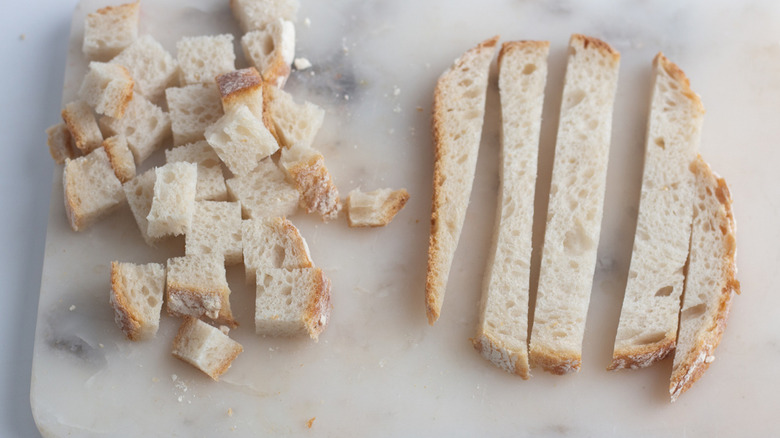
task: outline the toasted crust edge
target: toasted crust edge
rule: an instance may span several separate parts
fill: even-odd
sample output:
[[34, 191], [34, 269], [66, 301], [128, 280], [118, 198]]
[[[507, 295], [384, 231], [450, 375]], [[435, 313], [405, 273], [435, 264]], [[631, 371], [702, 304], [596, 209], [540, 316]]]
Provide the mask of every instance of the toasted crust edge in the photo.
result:
[[557, 375], [563, 375], [579, 371], [581, 367], [581, 354], [572, 352], [570, 353], [556, 351], [543, 346], [531, 345], [529, 351], [529, 361], [531, 367], [540, 367], [545, 371]]
[[653, 58], [653, 67], [660, 67], [674, 80], [681, 86], [680, 90], [686, 98], [690, 100], [696, 108], [696, 111], [702, 114], [706, 112], [702, 102], [700, 96], [691, 89], [690, 85], [690, 81], [682, 69], [681, 69], [674, 63], [667, 58], [662, 52], [658, 52], [658, 54]]
[[534, 48], [549, 48], [550, 44], [549, 41], [527, 40], [516, 40], [502, 43], [501, 48], [499, 52], [497, 61], [500, 66], [502, 64], [503, 58], [506, 54], [513, 51]]
[[618, 349], [614, 351], [612, 361], [607, 368], [609, 371], [621, 369], [631, 369], [644, 368], [664, 359], [675, 350], [676, 342], [676, 332], [668, 332], [662, 340], [654, 343], [626, 348]]
[[126, 297], [127, 293], [121, 283], [120, 274], [120, 264], [112, 260], [110, 277], [111, 281], [111, 289], [110, 302], [114, 310], [115, 321], [127, 338], [132, 341], [136, 341], [140, 340], [141, 317], [135, 309], [133, 309]]
[[336, 218], [341, 208], [339, 193], [324, 162], [323, 154], [317, 153], [309, 158], [289, 167], [287, 170], [300, 194], [300, 206], [309, 213], [318, 212], [325, 222]]
[[388, 225], [399, 211], [404, 207], [410, 196], [407, 190], [403, 188], [392, 192], [390, 194], [380, 208], [381, 216], [378, 222], [366, 223], [362, 223], [354, 222], [352, 218], [349, 197], [347, 202], [348, 208], [346, 209], [348, 224], [349, 227], [382, 227]]
[[577, 43], [587, 50], [592, 44], [594, 50], [601, 52], [604, 55], [612, 58], [613, 62], [620, 61], [620, 53], [609, 44], [597, 38], [580, 34], [572, 34], [570, 39], [569, 46], [572, 47]]
[[303, 317], [306, 328], [311, 338], [317, 341], [319, 336], [329, 323], [331, 307], [331, 282], [320, 268], [315, 268], [315, 282], [313, 290]]
[[309, 268], [313, 267], [313, 262], [310, 256], [305, 240], [301, 234], [299, 229], [290, 221], [284, 217], [276, 219], [280, 220], [276, 224], [280, 231], [286, 238], [293, 247], [293, 252], [297, 259], [298, 267], [303, 268]]
[[506, 347], [503, 342], [487, 333], [481, 332], [476, 338], [472, 339], [472, 343], [475, 349], [487, 360], [496, 366], [510, 373], [518, 376], [524, 380], [531, 378], [527, 352], [520, 352]]
[[243, 346], [229, 337], [233, 344], [233, 347], [221, 360], [218, 367], [210, 372], [199, 367], [187, 358], [178, 353], [176, 346], [182, 343], [183, 338], [189, 333], [191, 327], [199, 322], [198, 318], [187, 316], [178, 331], [173, 343], [172, 355], [181, 360], [192, 365], [209, 376], [215, 381], [219, 381], [219, 377], [226, 372], [236, 358], [243, 350]]

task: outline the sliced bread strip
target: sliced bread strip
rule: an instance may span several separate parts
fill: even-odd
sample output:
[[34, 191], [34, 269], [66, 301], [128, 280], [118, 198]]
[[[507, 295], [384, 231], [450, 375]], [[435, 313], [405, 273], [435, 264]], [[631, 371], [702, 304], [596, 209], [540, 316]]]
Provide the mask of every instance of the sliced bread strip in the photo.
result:
[[180, 76], [179, 79], [181, 84], [186, 84], [213, 83], [217, 75], [229, 72], [235, 69], [235, 55], [233, 47], [233, 34], [212, 35], [189, 37], [184, 37], [176, 43]]
[[202, 140], [197, 142], [180, 146], [165, 151], [166, 161], [170, 163], [182, 161], [194, 163], [198, 164], [196, 194], [196, 201], [204, 200], [217, 201], [227, 201], [227, 189], [220, 158], [210, 145], [205, 141]]
[[92, 109], [86, 101], [78, 100], [67, 104], [61, 113], [62, 118], [69, 131], [73, 138], [74, 143], [76, 147], [81, 153], [86, 154], [99, 147], [103, 141], [103, 137]]
[[433, 120], [434, 154], [433, 197], [425, 295], [426, 312], [429, 324], [433, 325], [440, 315], [451, 265], [460, 235], [468, 204], [476, 168], [477, 154], [481, 137], [490, 65], [496, 50], [498, 37], [493, 37], [463, 54], [438, 80], [434, 96]]
[[243, 347], [224, 332], [196, 318], [187, 317], [182, 324], [173, 343], [172, 355], [192, 365], [203, 372], [216, 381], [224, 374], [238, 355], [243, 351]]
[[568, 64], [565, 77], [553, 169], [535, 312], [530, 341], [529, 361], [532, 367], [540, 366], [546, 371], [556, 374], [575, 372], [580, 369], [582, 344], [596, 261], [605, 192], [613, 107], [617, 83], [620, 54], [606, 43], [594, 38], [575, 34], [570, 39]]
[[549, 42], [533, 41], [518, 41], [503, 43], [498, 59], [501, 108], [501, 163], [499, 174], [499, 201], [493, 240], [493, 253], [487, 264], [487, 275], [481, 301], [480, 322], [473, 343], [482, 356], [497, 366], [524, 379], [530, 378], [528, 355], [528, 312], [534, 207], [534, 188], [536, 183], [537, 163], [549, 48]]
[[64, 122], [53, 125], [46, 129], [47, 139], [47, 145], [53, 160], [58, 164], [64, 164], [66, 158], [71, 159], [78, 157], [79, 152], [75, 145], [73, 138]]
[[223, 257], [226, 265], [232, 265], [242, 262], [242, 226], [241, 205], [237, 202], [196, 201], [191, 225], [185, 237], [185, 255], [204, 254], [217, 254]]
[[123, 134], [127, 141], [128, 146], [133, 153], [136, 163], [140, 164], [162, 145], [170, 137], [171, 129], [171, 120], [169, 114], [140, 94], [134, 93], [123, 117], [118, 119], [105, 116], [100, 119], [101, 126], [108, 134], [113, 135]]
[[243, 245], [245, 273], [247, 284], [255, 284], [258, 270], [273, 268], [287, 269], [288, 270], [313, 267], [313, 265], [307, 244], [297, 228], [287, 219], [279, 217], [270, 218], [243, 220], [241, 230], [241, 234]]
[[117, 64], [96, 62], [94, 61], [89, 63], [89, 69], [82, 82], [79, 92], [79, 97], [93, 107], [98, 114], [102, 114], [114, 118], [122, 118], [133, 94], [134, 81], [129, 71], [124, 66]]
[[167, 266], [166, 291], [166, 307], [169, 314], [176, 316], [208, 317], [220, 323], [235, 327], [237, 324], [233, 318], [229, 300], [230, 291], [226, 278], [226, 273], [223, 256], [216, 254], [198, 254], [168, 259]]
[[194, 208], [197, 179], [197, 164], [185, 162], [176, 162], [166, 164], [155, 169], [156, 176], [154, 186], [154, 194], [149, 213], [146, 218], [148, 222], [147, 233], [151, 238], [158, 238], [168, 235], [178, 235], [185, 234], [191, 225]]
[[724, 332], [734, 292], [740, 293], [740, 285], [736, 278], [736, 224], [732, 210], [732, 199], [725, 181], [717, 176], [702, 158], [698, 157], [690, 167], [695, 175], [695, 193], [692, 232], [690, 243], [690, 253], [680, 316], [680, 324], [669, 391], [673, 402], [699, 379], [714, 360], [714, 350], [718, 345]]
[[289, 21], [295, 21], [300, 4], [299, 0], [230, 0], [230, 7], [241, 28], [245, 32], [265, 28], [268, 24], [274, 22], [280, 18]]
[[300, 195], [299, 191], [286, 180], [285, 174], [270, 158], [261, 161], [255, 170], [246, 175], [227, 179], [226, 183], [229, 197], [231, 201], [240, 201], [244, 218], [260, 218], [289, 216], [295, 214], [298, 210]]
[[154, 189], [156, 178], [156, 168], [151, 168], [122, 185], [129, 206], [144, 240], [150, 246], [154, 246], [158, 238], [154, 238], [148, 235], [148, 222], [147, 217], [151, 209], [154, 195]]
[[272, 84], [279, 88], [283, 88], [291, 71], [291, 65], [294, 59], [295, 51], [295, 25], [291, 22], [281, 18], [270, 23], [262, 30], [254, 30], [246, 33], [241, 39], [241, 46], [246, 59], [260, 71], [265, 82]]
[[123, 184], [128, 181], [134, 178], [136, 173], [136, 167], [133, 155], [129, 148], [125, 136], [120, 134], [120, 135], [109, 137], [103, 141], [102, 146], [106, 152], [116, 176]]
[[165, 50], [161, 44], [150, 35], [143, 35], [109, 62], [113, 64], [118, 64], [126, 67], [135, 82], [134, 91], [142, 94], [151, 101], [156, 102], [163, 94], [164, 90], [178, 80], [178, 64], [171, 54]]
[[705, 111], [699, 97], [691, 90], [689, 82], [683, 72], [660, 52], [653, 61], [654, 83], [646, 142], [643, 176], [637, 224], [630, 267], [610, 369], [646, 367], [664, 358], [674, 349], [677, 335], [679, 310], [690, 238], [694, 195], [693, 175], [689, 170], [699, 146], [701, 127]]
[[204, 133], [207, 127], [214, 123], [224, 114], [217, 87], [212, 83], [210, 84], [197, 84], [180, 87], [173, 87], [166, 89], [165, 94], [171, 118], [171, 128], [173, 135], [173, 145], [177, 146], [196, 142], [200, 140], [205, 140]]
[[165, 268], [162, 264], [152, 263], [141, 265], [130, 263], [122, 263], [114, 261], [111, 265], [111, 289], [110, 302], [114, 310], [115, 321], [128, 339], [135, 341], [150, 339], [156, 335], [159, 325], [160, 315], [165, 287]]
[[285, 170], [288, 176], [300, 193], [300, 205], [309, 213], [319, 213], [324, 221], [336, 218], [341, 208], [339, 193], [328, 170], [325, 166], [323, 155], [310, 147], [299, 143], [282, 150], [281, 157], [279, 163]]
[[137, 38], [139, 17], [140, 1], [114, 6], [107, 6], [87, 15], [84, 25], [84, 37], [82, 49], [89, 59], [102, 60], [109, 60], [131, 44]]
[[409, 198], [409, 192], [405, 189], [394, 190], [387, 188], [385, 189], [380, 189], [369, 192], [362, 192], [359, 190], [354, 190], [350, 192], [347, 198], [347, 216], [349, 227], [380, 227], [389, 224], [395, 216], [405, 205]]
[[115, 174], [105, 150], [101, 147], [84, 156], [72, 160], [66, 159], [63, 175], [64, 197], [66, 214], [71, 228], [75, 231], [83, 230], [93, 223], [100, 217], [107, 214], [121, 204], [125, 199], [121, 183]]
[[245, 175], [255, 169], [260, 161], [278, 150], [279, 146], [276, 140], [263, 123], [262, 119], [256, 117], [247, 106], [242, 105], [229, 109], [217, 122], [207, 128], [205, 132], [206, 140], [213, 148], [230, 171], [237, 176]]

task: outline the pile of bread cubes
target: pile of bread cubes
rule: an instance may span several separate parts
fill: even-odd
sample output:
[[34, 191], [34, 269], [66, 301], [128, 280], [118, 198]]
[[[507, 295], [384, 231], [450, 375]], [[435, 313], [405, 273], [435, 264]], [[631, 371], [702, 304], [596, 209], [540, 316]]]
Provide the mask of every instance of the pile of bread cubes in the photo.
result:
[[[327, 221], [337, 218], [342, 207], [339, 193], [321, 155], [312, 145], [326, 112], [311, 102], [298, 103], [283, 88], [291, 70], [295, 49], [295, 19], [299, 6], [298, 0], [230, 0], [230, 6], [244, 33], [240, 42], [250, 67], [236, 70], [232, 34], [183, 37], [177, 42], [175, 58], [151, 35], [138, 36], [139, 2], [103, 8], [87, 15], [84, 30], [83, 51], [90, 63], [76, 100], [64, 106], [61, 123], [47, 129], [49, 152], [63, 168], [65, 210], [72, 230], [79, 232], [127, 201], [144, 241], [151, 246], [170, 236], [185, 235], [185, 256], [168, 259], [167, 266], [155, 263], [143, 264], [112, 262], [110, 299], [117, 323], [129, 340], [138, 341], [155, 337], [164, 303], [168, 314], [184, 319], [173, 344], [172, 353], [217, 380], [244, 348], [227, 334], [237, 324], [231, 312], [225, 266], [244, 263], [247, 282], [256, 284], [255, 329], [259, 335], [285, 336], [305, 333], [315, 340], [328, 324], [331, 306], [331, 283], [320, 268], [314, 266], [305, 240], [287, 217], [302, 209]], [[404, 205], [409, 196], [406, 190], [381, 189], [370, 192], [351, 191], [346, 201], [346, 215], [350, 226], [385, 226]], [[164, 148], [166, 164], [136, 173], [148, 156]]]

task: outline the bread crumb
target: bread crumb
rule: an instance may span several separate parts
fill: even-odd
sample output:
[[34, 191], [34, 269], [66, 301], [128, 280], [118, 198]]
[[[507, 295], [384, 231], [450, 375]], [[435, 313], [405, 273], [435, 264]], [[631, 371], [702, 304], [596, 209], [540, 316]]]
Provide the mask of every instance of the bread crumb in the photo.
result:
[[350, 95], [346, 94], [344, 95], [344, 99], [348, 101], [349, 100], [349, 96]]
[[159, 382], [159, 378], [155, 377], [153, 377], [152, 380], [153, 383], [157, 383]]
[[310, 61], [306, 58], [296, 58], [294, 61], [294, 65], [297, 70], [305, 70], [312, 67], [312, 65]]
[[174, 383], [178, 378], [179, 377], [175, 374], [173, 374], [172, 373], [171, 378]]
[[104, 344], [100, 343], [98, 345], [100, 349], [104, 348]]
[[304, 20], [304, 24], [307, 28], [311, 26], [311, 21], [309, 17], [306, 17]]
[[307, 422], [307, 428], [311, 429], [314, 421], [315, 421], [316, 417], [311, 417]]
[[229, 408], [227, 412], [227, 414], [230, 418], [231, 417], [233, 416], [233, 412], [232, 408]]
[[401, 91], [399, 87], [398, 86], [394, 86], [393, 93], [394, 96], [398, 96], [399, 95]]
[[74, 311], [76, 308], [76, 306], [75, 305], [71, 305], [69, 308], [70, 311]]
[[418, 112], [422, 112], [423, 111], [423, 107], [419, 106], [417, 106], [416, 109]]
[[401, 111], [401, 109], [400, 105], [396, 105], [393, 109], [393, 112], [398, 113], [402, 112]]
[[24, 41], [26, 39], [26, 35], [23, 33], [19, 35], [19, 39], [22, 41]]

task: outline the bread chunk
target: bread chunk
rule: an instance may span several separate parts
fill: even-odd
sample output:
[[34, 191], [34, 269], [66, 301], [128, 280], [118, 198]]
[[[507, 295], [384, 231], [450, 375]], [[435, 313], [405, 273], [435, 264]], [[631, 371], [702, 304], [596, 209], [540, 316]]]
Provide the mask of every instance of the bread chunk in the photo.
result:
[[153, 338], [158, 331], [165, 284], [165, 268], [162, 264], [152, 263], [140, 265], [113, 261], [111, 265], [111, 289], [110, 302], [114, 310], [115, 321], [127, 338], [133, 341], [138, 341]]
[[265, 82], [272, 84], [279, 88], [283, 88], [290, 73], [295, 54], [295, 27], [293, 23], [281, 18], [268, 24], [264, 29], [247, 32], [241, 39], [241, 46], [246, 59], [260, 71]]
[[169, 235], [178, 235], [185, 234], [191, 226], [194, 207], [197, 179], [197, 164], [184, 162], [167, 163], [166, 165], [155, 169], [156, 176], [154, 186], [154, 194], [150, 210], [147, 216], [148, 225], [147, 232], [150, 237], [157, 238]]
[[123, 186], [123, 190], [127, 199], [129, 206], [144, 240], [150, 246], [154, 246], [158, 238], [151, 237], [148, 233], [148, 222], [147, 217], [151, 209], [154, 195], [154, 189], [156, 178], [156, 168], [151, 168], [127, 182]]
[[228, 111], [214, 124], [208, 127], [205, 133], [206, 139], [229, 169], [234, 175], [239, 176], [245, 175], [253, 170], [261, 160], [271, 155], [279, 149], [279, 145], [260, 119], [254, 116], [248, 107], [241, 105]]
[[219, 201], [227, 201], [227, 189], [223, 172], [221, 161], [216, 153], [206, 141], [199, 141], [194, 143], [189, 144], [170, 149], [165, 151], [166, 161], [170, 163], [182, 161], [194, 163], [198, 164], [198, 170], [196, 192], [196, 201], [204, 200]]
[[106, 152], [116, 176], [123, 184], [135, 177], [136, 168], [133, 156], [128, 146], [124, 135], [120, 135], [109, 137], [103, 141], [102, 146]]
[[73, 138], [76, 148], [83, 154], [87, 154], [100, 146], [103, 140], [103, 137], [92, 109], [86, 101], [78, 100], [67, 104], [61, 113], [62, 118]]
[[198, 254], [168, 259], [167, 266], [166, 303], [168, 313], [175, 316], [190, 316], [198, 318], [204, 316], [223, 324], [233, 326], [237, 325], [233, 318], [229, 300], [230, 290], [227, 282], [224, 261], [220, 254]]
[[169, 111], [171, 115], [174, 146], [205, 140], [204, 134], [207, 127], [214, 123], [224, 114], [220, 100], [219, 92], [214, 84], [196, 84], [178, 88], [168, 88], [165, 92]]
[[331, 283], [319, 267], [289, 270], [281, 269], [260, 269], [257, 273], [257, 289], [255, 319], [256, 333], [274, 336], [289, 336], [306, 333], [316, 341], [329, 322], [331, 306]]
[[244, 261], [247, 284], [255, 284], [258, 270], [274, 268], [291, 270], [296, 269], [314, 267], [310, 255], [308, 245], [296, 227], [286, 218], [277, 217], [270, 218], [243, 220], [241, 228], [241, 234], [243, 243]]
[[79, 97], [93, 107], [97, 113], [114, 118], [122, 118], [133, 94], [134, 81], [129, 72], [124, 66], [118, 64], [104, 63], [92, 61], [89, 65], [89, 69], [83, 80], [79, 93]]
[[75, 145], [73, 138], [65, 123], [59, 123], [46, 128], [47, 140], [47, 145], [52, 159], [58, 164], [64, 164], [66, 158], [72, 159], [79, 156], [79, 152]]
[[364, 193], [359, 190], [354, 190], [349, 193], [347, 200], [347, 218], [350, 227], [380, 227], [389, 224], [395, 216], [405, 205], [409, 198], [409, 193], [404, 189], [394, 190], [387, 188]]
[[324, 120], [325, 110], [310, 102], [305, 102], [301, 104], [296, 103], [290, 94], [274, 86], [266, 86], [264, 90], [265, 103], [268, 107], [279, 145], [287, 148], [297, 145], [309, 147], [313, 144], [314, 139]]
[[127, 47], [137, 38], [139, 17], [140, 1], [115, 6], [107, 6], [87, 15], [84, 26], [84, 37], [82, 49], [88, 59], [107, 61]]
[[330, 174], [325, 165], [323, 155], [315, 150], [299, 143], [289, 148], [283, 149], [280, 160], [280, 164], [285, 170], [288, 176], [300, 193], [300, 205], [309, 213], [315, 212], [321, 215], [323, 220], [327, 221], [336, 218], [341, 208], [339, 194]]
[[107, 214], [122, 203], [125, 199], [121, 184], [114, 173], [107, 155], [103, 148], [98, 148], [87, 155], [71, 160], [66, 158], [63, 176], [64, 196], [66, 213], [71, 227], [74, 231], [80, 231], [85, 229], [100, 217]]
[[251, 172], [246, 175], [227, 179], [226, 183], [230, 201], [240, 201], [242, 208], [242, 214], [244, 218], [256, 218], [290, 216], [297, 212], [300, 196], [298, 190], [286, 181], [285, 173], [270, 159], [265, 159]]
[[178, 64], [171, 54], [165, 50], [161, 44], [150, 35], [143, 35], [110, 61], [110, 63], [124, 66], [129, 72], [135, 83], [134, 91], [143, 95], [153, 102], [157, 102], [162, 96], [165, 89], [176, 82], [178, 78]]
[[220, 330], [196, 318], [187, 317], [182, 324], [173, 343], [172, 355], [192, 365], [203, 372], [216, 381], [224, 374], [238, 355], [243, 351], [243, 347]]
[[169, 115], [142, 95], [136, 93], [131, 100], [124, 115], [120, 120], [109, 117], [102, 117], [99, 124], [111, 135], [123, 134], [127, 141], [128, 146], [133, 153], [137, 164], [141, 164], [170, 137], [171, 127], [171, 120]]
[[217, 254], [223, 257], [226, 265], [241, 263], [243, 258], [242, 247], [242, 220], [240, 203], [235, 202], [196, 201], [193, 214], [192, 223], [185, 237], [185, 255], [204, 254]]
[[180, 70], [180, 83], [184, 85], [193, 84], [213, 83], [217, 75], [235, 70], [235, 55], [233, 47], [233, 35], [229, 34], [203, 36], [185, 37], [177, 42], [177, 58]]
[[296, 21], [297, 15], [300, 5], [299, 0], [230, 0], [230, 7], [241, 28], [245, 33], [254, 30], [261, 29], [281, 18], [288, 21]]

